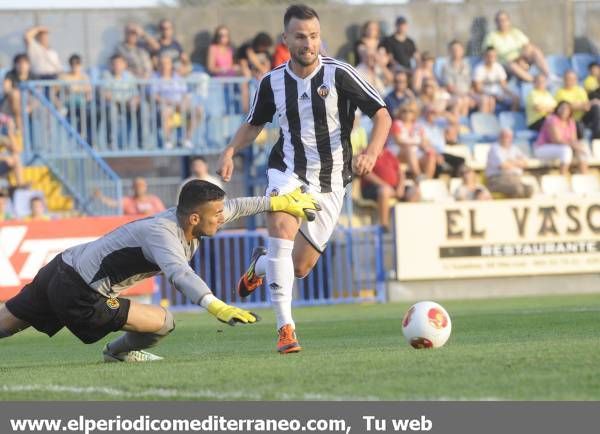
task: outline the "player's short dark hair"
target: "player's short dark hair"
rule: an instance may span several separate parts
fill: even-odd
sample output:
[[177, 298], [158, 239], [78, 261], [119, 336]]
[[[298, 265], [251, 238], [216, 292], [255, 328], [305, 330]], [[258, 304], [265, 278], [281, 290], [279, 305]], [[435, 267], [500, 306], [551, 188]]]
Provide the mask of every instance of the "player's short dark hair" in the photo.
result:
[[296, 4], [288, 7], [284, 15], [284, 29], [287, 29], [287, 27], [292, 18], [296, 18], [302, 20], [308, 20], [314, 18], [319, 19], [317, 12], [312, 8], [306, 5], [302, 4]]
[[218, 200], [223, 200], [225, 193], [221, 188], [214, 184], [207, 181], [199, 180], [191, 180], [184, 185], [178, 198], [177, 213], [178, 215], [185, 216], [194, 212], [197, 207], [207, 202]]

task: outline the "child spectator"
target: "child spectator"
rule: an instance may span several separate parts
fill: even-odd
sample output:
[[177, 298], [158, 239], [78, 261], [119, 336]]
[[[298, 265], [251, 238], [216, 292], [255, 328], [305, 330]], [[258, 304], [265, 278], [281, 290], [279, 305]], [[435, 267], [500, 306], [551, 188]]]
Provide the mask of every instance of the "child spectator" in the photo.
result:
[[30, 215], [24, 219], [27, 221], [49, 221], [50, 217], [47, 212], [45, 204], [43, 198], [39, 196], [35, 196], [30, 199]]
[[66, 113], [66, 117], [79, 133], [85, 137], [89, 121], [87, 108], [92, 96], [92, 89], [89, 77], [83, 70], [81, 57], [77, 54], [72, 54], [69, 59], [70, 70], [60, 75], [60, 79], [67, 82], [72, 82], [65, 89], [65, 98], [64, 100]]

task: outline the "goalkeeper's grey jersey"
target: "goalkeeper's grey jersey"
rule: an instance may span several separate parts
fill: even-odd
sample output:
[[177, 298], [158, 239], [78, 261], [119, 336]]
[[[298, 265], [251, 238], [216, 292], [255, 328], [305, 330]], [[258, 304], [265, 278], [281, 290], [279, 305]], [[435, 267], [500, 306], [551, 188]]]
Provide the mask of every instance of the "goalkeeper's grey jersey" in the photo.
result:
[[[186, 241], [183, 231], [176, 218], [176, 208], [171, 208], [156, 215], [131, 222], [119, 227], [111, 232], [94, 241], [69, 248], [62, 253], [62, 259], [76, 271], [91, 288], [108, 297], [114, 297], [137, 282], [163, 272], [170, 283], [178, 290], [183, 293], [194, 303], [198, 303], [203, 296], [211, 292], [207, 285], [193, 270], [189, 264], [199, 245], [199, 240]], [[226, 200], [224, 204], [224, 222], [270, 210], [269, 197], [251, 197]]]

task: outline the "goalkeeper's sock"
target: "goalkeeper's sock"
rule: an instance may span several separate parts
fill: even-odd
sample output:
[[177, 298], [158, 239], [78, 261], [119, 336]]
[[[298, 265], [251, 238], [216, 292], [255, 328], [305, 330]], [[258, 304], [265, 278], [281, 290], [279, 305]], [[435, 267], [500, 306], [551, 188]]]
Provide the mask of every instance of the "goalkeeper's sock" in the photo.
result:
[[293, 286], [294, 282], [294, 267], [292, 257], [292, 253], [294, 242], [291, 240], [270, 237], [269, 242], [268, 253], [266, 256], [266, 273], [267, 287], [270, 291], [272, 304], [277, 318], [277, 330], [286, 324], [296, 327], [292, 318], [292, 311], [291, 307]]
[[162, 327], [158, 331], [151, 333], [132, 332], [128, 331], [118, 338], [108, 344], [108, 348], [109, 352], [115, 355], [126, 353], [132, 351], [141, 350], [153, 347], [157, 345], [159, 341], [165, 337], [175, 329], [175, 321], [170, 311], [166, 310], [166, 314], [165, 321]]

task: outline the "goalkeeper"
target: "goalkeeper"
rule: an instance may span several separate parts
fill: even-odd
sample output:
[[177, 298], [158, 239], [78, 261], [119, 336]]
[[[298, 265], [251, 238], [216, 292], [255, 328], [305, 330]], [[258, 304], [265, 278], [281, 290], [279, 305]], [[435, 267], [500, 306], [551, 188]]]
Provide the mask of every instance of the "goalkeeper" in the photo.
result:
[[314, 198], [298, 189], [286, 195], [271, 197], [253, 197], [224, 200], [225, 191], [206, 181], [192, 180], [183, 187], [176, 207], [150, 217], [128, 223], [94, 241], [67, 249], [41, 269], [34, 279], [0, 309], [0, 338], [5, 338], [31, 326], [51, 337], [65, 326], [85, 344], [97, 342], [111, 332], [121, 330], [126, 332], [105, 346], [103, 354], [105, 362], [133, 362], [158, 360], [162, 358], [143, 350], [154, 346], [175, 328], [174, 318], [169, 311], [159, 306], [143, 304], [119, 297], [119, 293], [141, 280], [163, 273], [171, 284], [193, 302], [205, 308], [219, 320], [230, 325], [253, 323], [260, 320], [255, 314], [226, 304], [214, 296], [208, 285], [188, 266], [197, 249], [201, 237], [214, 235], [222, 224], [238, 218], [268, 211], [283, 211], [304, 219], [314, 219], [316, 211], [320, 209]]

